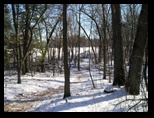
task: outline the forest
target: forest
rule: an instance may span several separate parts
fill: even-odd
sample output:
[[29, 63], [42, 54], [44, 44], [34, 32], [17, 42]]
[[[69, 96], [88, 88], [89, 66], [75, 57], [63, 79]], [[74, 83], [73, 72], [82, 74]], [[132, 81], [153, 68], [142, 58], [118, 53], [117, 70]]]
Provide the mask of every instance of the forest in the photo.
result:
[[127, 112], [131, 111], [136, 112], [148, 112], [148, 4], [4, 4], [4, 112], [70, 112], [84, 112]]

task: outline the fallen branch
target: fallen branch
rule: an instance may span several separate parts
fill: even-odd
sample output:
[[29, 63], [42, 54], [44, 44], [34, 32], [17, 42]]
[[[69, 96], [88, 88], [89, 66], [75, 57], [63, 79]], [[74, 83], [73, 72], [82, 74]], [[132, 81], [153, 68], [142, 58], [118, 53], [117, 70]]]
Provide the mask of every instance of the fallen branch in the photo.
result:
[[115, 105], [118, 105], [122, 103], [130, 100], [134, 101], [135, 100], [147, 101], [148, 103], [148, 99], [147, 98], [143, 99], [127, 99], [120, 102]]

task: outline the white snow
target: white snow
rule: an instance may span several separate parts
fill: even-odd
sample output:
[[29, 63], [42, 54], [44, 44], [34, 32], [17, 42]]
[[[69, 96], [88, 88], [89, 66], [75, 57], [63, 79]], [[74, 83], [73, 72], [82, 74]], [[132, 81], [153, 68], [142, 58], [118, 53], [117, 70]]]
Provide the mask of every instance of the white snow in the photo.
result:
[[[113, 78], [113, 74], [110, 75], [111, 83], [109, 83], [109, 76], [107, 73], [107, 79], [103, 79], [103, 71], [99, 71], [97, 66], [91, 64], [91, 73], [95, 85], [94, 89], [92, 83], [89, 73], [89, 71], [85, 68], [88, 67], [88, 59], [84, 59], [81, 63], [81, 67], [85, 67], [78, 71], [73, 65], [70, 70], [70, 88], [71, 96], [63, 100], [64, 92], [64, 72], [61, 74], [57, 72], [54, 77], [52, 71], [46, 71], [46, 73], [40, 73], [36, 72], [34, 76], [29, 73], [21, 77], [22, 84], [17, 84], [17, 74], [11, 75], [11, 73], [15, 73], [13, 71], [7, 72], [9, 71], [4, 70], [4, 111], [33, 112], [125, 112], [138, 101], [132, 101], [127, 99], [134, 99], [134, 97], [135, 96], [128, 95], [125, 91], [124, 87], [112, 86]], [[137, 111], [142, 112], [148, 110], [147, 105], [143, 110], [143, 106], [141, 107], [142, 109], [136, 108], [132, 109], [133, 112]], [[104, 93], [104, 89], [107, 90], [116, 89], [116, 91], [112, 93]], [[143, 95], [139, 95], [135, 97], [136, 98], [144, 97]], [[141, 105], [146, 103], [140, 103]], [[125, 102], [121, 102], [125, 100]]]

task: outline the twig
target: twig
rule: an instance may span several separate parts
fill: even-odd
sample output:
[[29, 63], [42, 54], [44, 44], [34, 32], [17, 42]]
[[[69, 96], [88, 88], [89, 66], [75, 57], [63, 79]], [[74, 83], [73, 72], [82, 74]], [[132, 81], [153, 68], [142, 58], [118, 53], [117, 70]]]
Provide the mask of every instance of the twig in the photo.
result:
[[127, 99], [120, 102], [115, 105], [118, 105], [122, 103], [130, 100], [134, 101], [134, 100], [147, 101], [148, 101], [148, 98], [144, 98], [146, 99]]
[[141, 100], [135, 104], [128, 109], [127, 112], [133, 108], [134, 107], [138, 105], [142, 100]]

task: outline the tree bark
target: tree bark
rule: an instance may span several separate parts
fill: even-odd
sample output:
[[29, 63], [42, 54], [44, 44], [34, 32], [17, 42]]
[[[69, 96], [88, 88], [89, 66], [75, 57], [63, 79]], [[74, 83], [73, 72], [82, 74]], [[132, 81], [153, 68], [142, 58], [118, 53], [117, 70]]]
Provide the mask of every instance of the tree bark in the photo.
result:
[[114, 56], [114, 78], [113, 85], [117, 85], [121, 86], [125, 85], [125, 69], [124, 62], [125, 64], [124, 60], [123, 45], [122, 33], [121, 29], [122, 31], [121, 21], [121, 17], [120, 4], [111, 4], [112, 14], [112, 20], [113, 36], [113, 40]]
[[15, 8], [14, 4], [10, 5], [12, 6], [12, 10], [13, 20], [15, 31], [16, 35], [16, 39], [17, 45], [16, 44], [17, 54], [17, 68], [18, 76], [17, 83], [20, 84], [21, 84], [21, 71], [22, 67], [21, 60], [20, 55], [21, 57], [20, 53], [21, 55], [20, 45], [20, 41], [18, 35], [18, 18], [19, 8], [19, 4], [16, 8], [16, 11]]
[[62, 98], [65, 98], [71, 96], [70, 93], [70, 70], [68, 66], [68, 54], [67, 39], [67, 4], [63, 4], [63, 42], [64, 56], [64, 70], [65, 78], [64, 93], [64, 97]]
[[[30, 41], [30, 35], [29, 37], [30, 33], [29, 29], [30, 25], [30, 10], [29, 6], [30, 8], [29, 4], [26, 4], [26, 18], [25, 31], [25, 35], [23, 43], [23, 54], [25, 57], [26, 53], [26, 49], [28, 45], [29, 39]], [[29, 54], [28, 54], [24, 61], [23, 66], [22, 74], [27, 74], [25, 73], [29, 72], [29, 66], [28, 63], [29, 65], [28, 59], [29, 61], [28, 57], [29, 59]]]
[[126, 80], [126, 85], [125, 87], [127, 92], [131, 95], [138, 95], [140, 92], [140, 90], [141, 76], [143, 60], [144, 52], [146, 45], [146, 43], [148, 39], [148, 4], [142, 4], [142, 7], [140, 15], [138, 22], [137, 32], [136, 34], [135, 41], [133, 46], [133, 50], [132, 54], [130, 58], [130, 67], [127, 82]]
[[105, 9], [103, 4], [102, 3], [103, 15], [103, 33], [104, 31], [103, 35], [104, 33], [103, 44], [103, 52], [104, 66], [104, 72], [103, 79], [106, 79], [106, 69], [107, 57], [107, 53], [106, 49], [107, 45], [106, 40], [106, 24], [105, 13]]
[[80, 4], [79, 7], [79, 28], [78, 41], [78, 71], [80, 71], [80, 14], [81, 16], [80, 9]]

